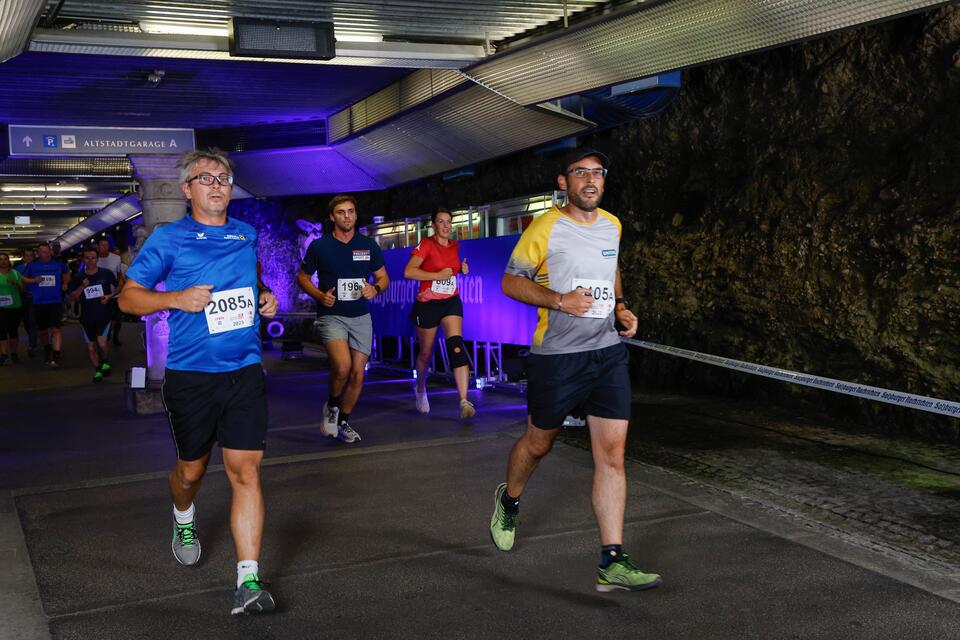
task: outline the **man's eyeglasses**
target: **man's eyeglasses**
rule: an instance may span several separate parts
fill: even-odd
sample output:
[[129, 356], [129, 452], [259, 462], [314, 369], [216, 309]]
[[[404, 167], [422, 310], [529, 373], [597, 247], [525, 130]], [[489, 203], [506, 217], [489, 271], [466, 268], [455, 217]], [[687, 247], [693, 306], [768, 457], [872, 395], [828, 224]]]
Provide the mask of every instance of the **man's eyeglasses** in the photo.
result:
[[210, 186], [214, 184], [214, 180], [224, 187], [232, 186], [234, 181], [233, 176], [228, 174], [214, 175], [207, 173], [203, 173], [187, 180], [186, 185], [195, 180], [199, 182], [199, 184], [206, 186]]
[[589, 175], [601, 180], [606, 177], [608, 172], [607, 168], [586, 168], [578, 167], [567, 171], [567, 175], [573, 175], [578, 178], [584, 178]]

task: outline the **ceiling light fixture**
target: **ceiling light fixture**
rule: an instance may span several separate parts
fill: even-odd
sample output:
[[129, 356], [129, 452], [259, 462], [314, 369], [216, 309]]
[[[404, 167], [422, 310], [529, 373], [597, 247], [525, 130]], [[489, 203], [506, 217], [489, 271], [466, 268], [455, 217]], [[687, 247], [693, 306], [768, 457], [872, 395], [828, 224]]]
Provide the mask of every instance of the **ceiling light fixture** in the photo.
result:
[[193, 25], [188, 25], [148, 21], [142, 21], [138, 23], [142, 32], [149, 33], [179, 35], [196, 35], [201, 36], [228, 37], [229, 33], [227, 27], [220, 27]]

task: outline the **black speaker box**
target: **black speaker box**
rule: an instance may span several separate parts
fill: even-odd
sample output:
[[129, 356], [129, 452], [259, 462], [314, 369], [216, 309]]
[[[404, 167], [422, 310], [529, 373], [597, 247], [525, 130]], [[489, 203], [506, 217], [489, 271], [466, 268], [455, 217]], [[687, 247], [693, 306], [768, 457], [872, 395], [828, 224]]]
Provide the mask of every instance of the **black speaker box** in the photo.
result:
[[302, 22], [267, 20], [247, 18], [231, 18], [229, 22], [229, 51], [231, 56], [309, 59], [332, 59], [336, 55], [333, 23], [323, 22]]

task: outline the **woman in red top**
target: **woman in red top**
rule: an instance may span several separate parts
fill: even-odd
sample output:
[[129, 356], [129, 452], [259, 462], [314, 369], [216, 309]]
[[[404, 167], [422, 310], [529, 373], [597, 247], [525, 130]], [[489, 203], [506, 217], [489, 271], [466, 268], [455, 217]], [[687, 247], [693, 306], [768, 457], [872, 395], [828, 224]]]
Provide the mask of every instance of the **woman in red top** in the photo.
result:
[[430, 407], [426, 392], [427, 368], [431, 358], [438, 325], [443, 327], [448, 356], [460, 398], [460, 417], [464, 419], [472, 418], [476, 412], [474, 406], [467, 398], [467, 388], [469, 373], [469, 362], [462, 336], [462, 322], [463, 310], [457, 286], [457, 273], [468, 274], [467, 260], [460, 261], [458, 243], [450, 237], [452, 232], [452, 215], [448, 210], [441, 208], [434, 213], [432, 220], [435, 235], [423, 239], [411, 253], [411, 257], [404, 271], [404, 278], [420, 281], [420, 288], [411, 316], [416, 328], [420, 351], [416, 361], [417, 383], [415, 392], [417, 409], [422, 413], [429, 413]]

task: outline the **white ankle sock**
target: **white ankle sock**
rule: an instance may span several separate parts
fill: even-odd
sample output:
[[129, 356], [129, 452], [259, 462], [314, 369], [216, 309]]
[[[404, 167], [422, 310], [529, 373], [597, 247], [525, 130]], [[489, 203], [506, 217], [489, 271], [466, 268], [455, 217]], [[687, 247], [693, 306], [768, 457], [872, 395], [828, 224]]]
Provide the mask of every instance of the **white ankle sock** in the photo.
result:
[[239, 587], [242, 583], [245, 577], [250, 574], [258, 575], [259, 566], [257, 561], [249, 560], [244, 560], [237, 563], [237, 586]]
[[176, 521], [179, 524], [188, 524], [194, 521], [195, 513], [195, 509], [192, 502], [186, 511], [180, 511], [174, 506], [173, 510]]

